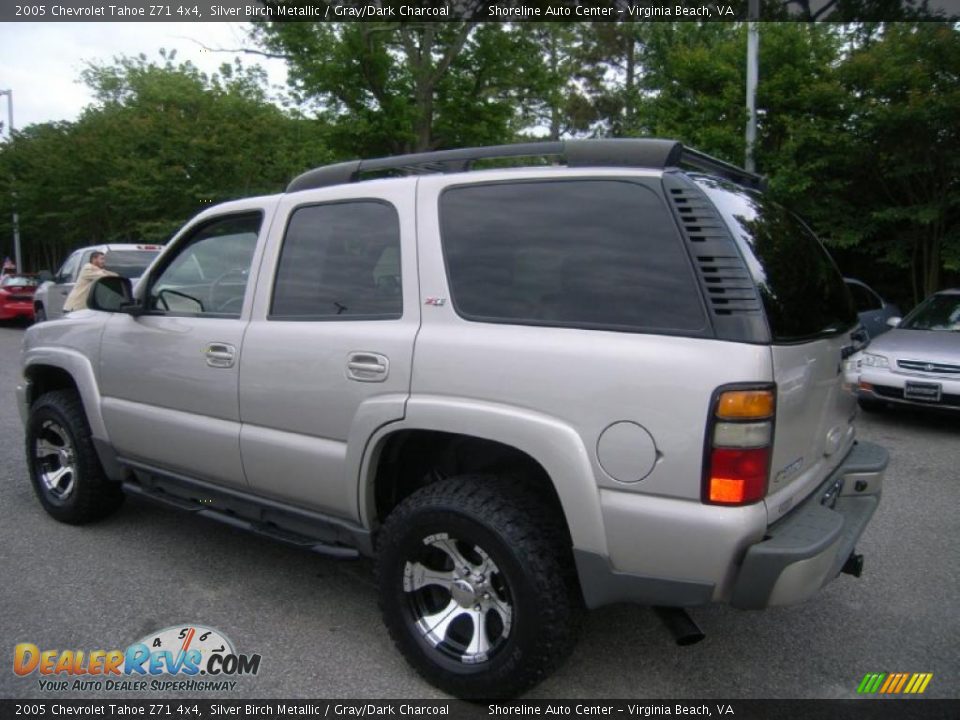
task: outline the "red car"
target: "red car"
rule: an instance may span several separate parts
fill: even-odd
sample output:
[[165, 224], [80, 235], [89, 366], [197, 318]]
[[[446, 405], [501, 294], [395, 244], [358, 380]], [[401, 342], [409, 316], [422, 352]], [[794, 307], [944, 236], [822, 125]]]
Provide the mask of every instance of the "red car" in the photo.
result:
[[32, 322], [34, 317], [33, 297], [39, 283], [38, 277], [23, 275], [7, 275], [0, 280], [0, 320], [9, 320], [22, 319]]

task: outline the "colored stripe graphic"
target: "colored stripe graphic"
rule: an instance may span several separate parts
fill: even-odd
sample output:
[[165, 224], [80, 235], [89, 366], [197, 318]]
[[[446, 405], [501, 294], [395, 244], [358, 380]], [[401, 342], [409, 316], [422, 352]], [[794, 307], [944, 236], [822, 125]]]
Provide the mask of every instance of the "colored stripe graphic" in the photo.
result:
[[933, 673], [866, 673], [857, 688], [857, 694], [923, 694], [933, 677]]

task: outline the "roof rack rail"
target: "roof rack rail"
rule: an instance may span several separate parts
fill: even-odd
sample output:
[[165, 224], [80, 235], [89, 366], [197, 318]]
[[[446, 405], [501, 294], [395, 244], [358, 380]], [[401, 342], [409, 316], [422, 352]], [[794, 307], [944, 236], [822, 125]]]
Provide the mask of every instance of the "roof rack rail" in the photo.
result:
[[684, 165], [723, 176], [736, 182], [755, 187], [762, 186], [763, 178], [705, 154], [685, 148], [679, 141], [651, 138], [632, 139], [569, 140], [527, 143], [448, 150], [344, 162], [315, 168], [295, 178], [286, 189], [288, 193], [361, 181], [363, 174], [385, 171], [395, 171], [410, 174], [465, 172], [477, 161], [487, 159], [525, 157], [556, 157], [570, 167], [639, 167], [659, 169]]
[[681, 164], [688, 167], [721, 176], [746, 186], [758, 189], [766, 189], [766, 177], [751, 172], [732, 164], [696, 150], [685, 147], [682, 152]]

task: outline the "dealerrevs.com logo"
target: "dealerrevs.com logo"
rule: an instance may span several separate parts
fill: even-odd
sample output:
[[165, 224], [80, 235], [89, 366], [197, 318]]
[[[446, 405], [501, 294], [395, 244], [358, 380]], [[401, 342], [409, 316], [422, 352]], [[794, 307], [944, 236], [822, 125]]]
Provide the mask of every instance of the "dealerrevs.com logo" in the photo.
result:
[[232, 691], [237, 684], [237, 677], [258, 674], [261, 658], [260, 654], [238, 654], [229, 640], [217, 630], [197, 624], [184, 623], [150, 634], [123, 650], [41, 649], [34, 643], [20, 643], [15, 646], [13, 668], [16, 675], [26, 677], [36, 674], [40, 691]]

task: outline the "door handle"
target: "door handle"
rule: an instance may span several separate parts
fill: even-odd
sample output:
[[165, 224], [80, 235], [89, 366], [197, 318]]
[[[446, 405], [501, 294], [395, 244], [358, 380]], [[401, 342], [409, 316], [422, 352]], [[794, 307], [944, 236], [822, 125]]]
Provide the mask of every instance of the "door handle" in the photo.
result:
[[389, 371], [389, 361], [387, 357], [377, 353], [363, 352], [353, 352], [348, 355], [346, 370], [348, 378], [360, 382], [382, 382], [387, 378]]
[[229, 368], [234, 365], [236, 357], [236, 348], [230, 344], [222, 343], [210, 343], [207, 347], [205, 351], [206, 364], [211, 367], [218, 368]]

